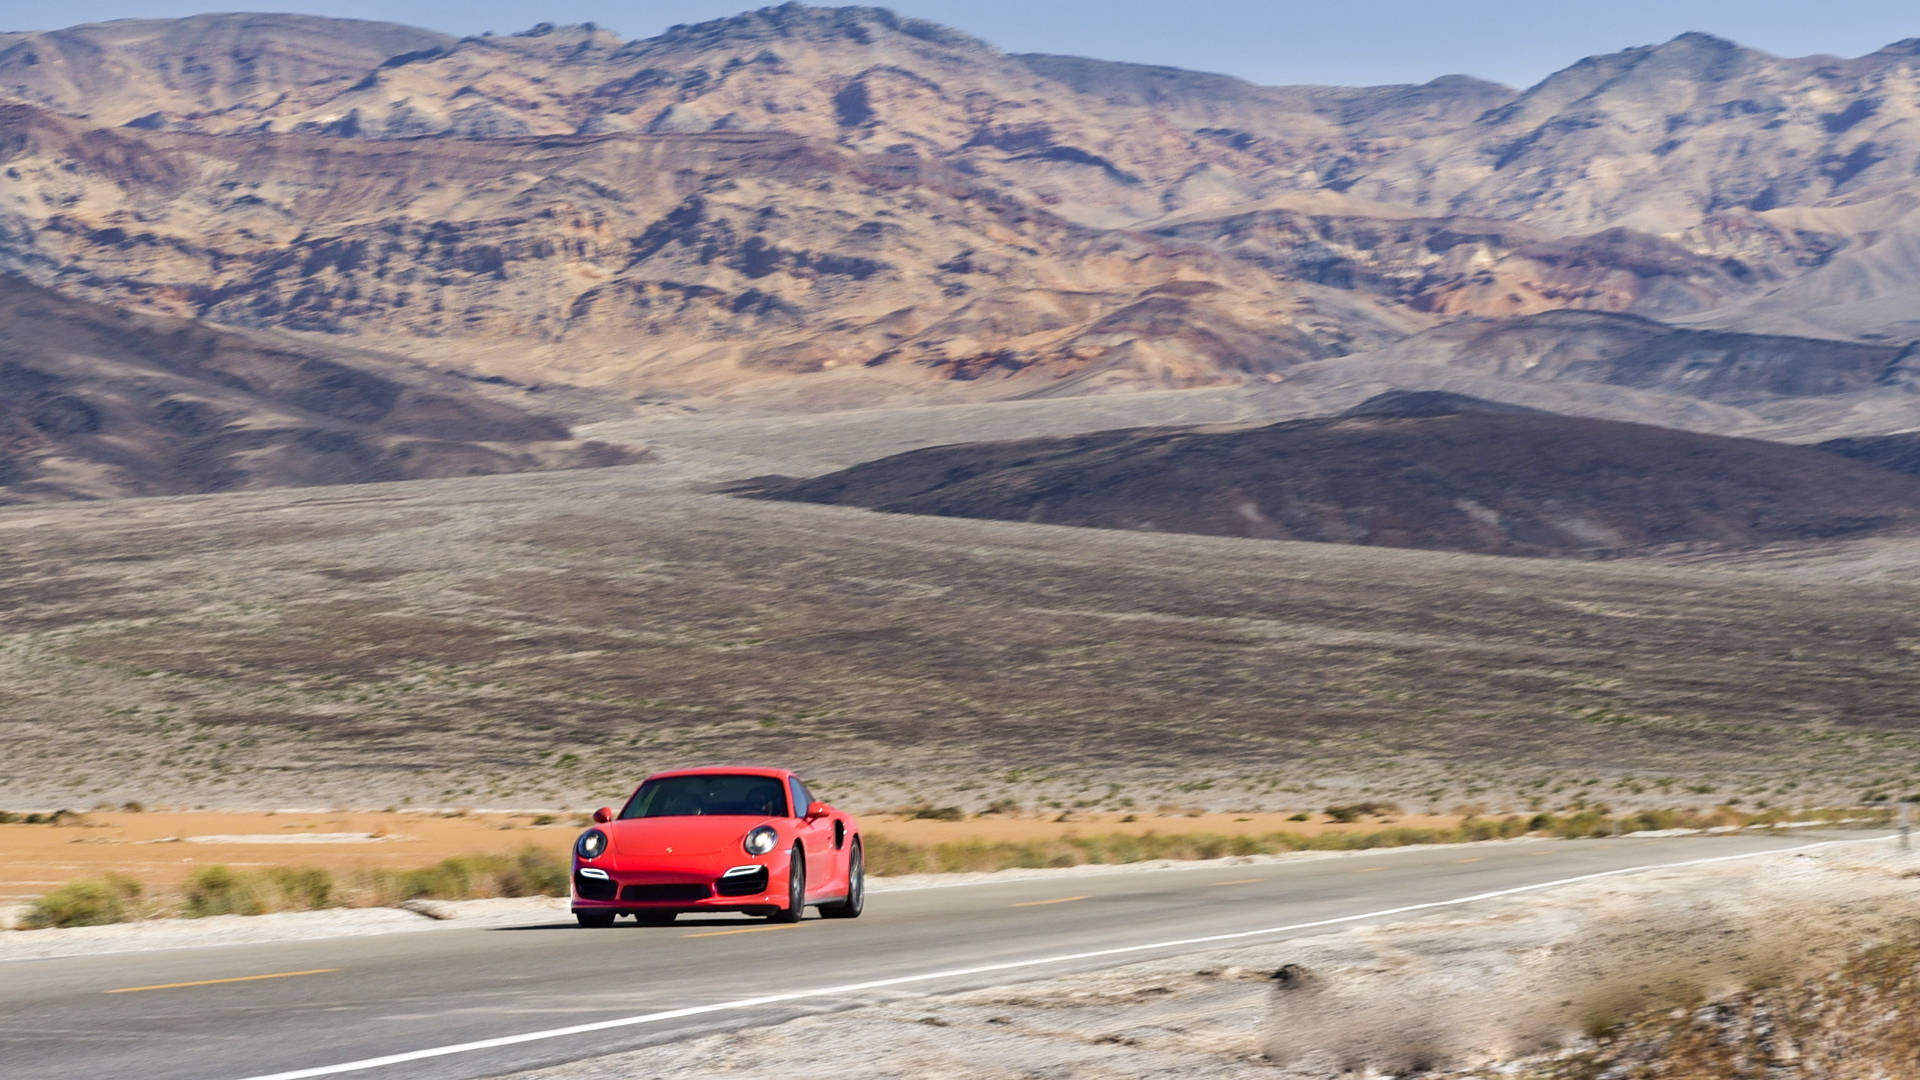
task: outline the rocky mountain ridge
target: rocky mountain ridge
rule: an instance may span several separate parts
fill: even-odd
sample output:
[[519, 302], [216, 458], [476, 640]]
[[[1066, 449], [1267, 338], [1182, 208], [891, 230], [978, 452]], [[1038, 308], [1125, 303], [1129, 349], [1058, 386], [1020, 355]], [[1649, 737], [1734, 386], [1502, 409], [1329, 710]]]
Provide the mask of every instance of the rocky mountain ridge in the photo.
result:
[[[239, 326], [329, 335], [480, 374], [607, 385], [631, 393], [727, 393], [796, 386], [816, 405], [952, 393], [1013, 396], [1282, 380], [1291, 366], [1400, 347], [1462, 318], [1503, 321], [1568, 310], [1624, 313], [1706, 329], [1800, 336], [1846, 362], [1860, 343], [1898, 350], [1920, 335], [1920, 182], [1920, 44], [1905, 41], [1860, 58], [1778, 58], [1700, 34], [1587, 60], [1522, 91], [1460, 76], [1399, 88], [1261, 87], [1223, 76], [1070, 57], [1008, 54], [960, 31], [874, 9], [781, 5], [629, 41], [593, 25], [464, 38], [384, 24], [284, 15], [210, 15], [1, 36], [0, 268], [83, 299]], [[1694, 383], [1674, 377], [1653, 388], [1688, 397]], [[1450, 364], [1446, 347], [1418, 359]]]

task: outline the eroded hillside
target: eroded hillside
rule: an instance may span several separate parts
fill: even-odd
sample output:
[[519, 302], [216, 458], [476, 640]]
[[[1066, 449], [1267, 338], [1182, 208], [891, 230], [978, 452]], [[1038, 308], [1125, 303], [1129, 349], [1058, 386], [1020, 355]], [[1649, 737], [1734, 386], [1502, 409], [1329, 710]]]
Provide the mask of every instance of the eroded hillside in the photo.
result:
[[1504, 319], [1572, 309], [1902, 347], [1920, 330], [1911, 313], [1920, 190], [1900, 164], [1920, 154], [1920, 93], [1911, 41], [1857, 59], [1781, 59], [1701, 35], [1586, 60], [1523, 92], [1460, 76], [1397, 88], [1261, 87], [1223, 76], [1067, 57], [1008, 54], [963, 32], [869, 8], [816, 9], [787, 4], [631, 41], [592, 25], [458, 39], [405, 27], [311, 17], [240, 15], [112, 23], [1, 37], [0, 267], [85, 298], [233, 325], [330, 334], [477, 372], [679, 393], [808, 386], [812, 401], [851, 404], [947, 389], [992, 396], [1273, 381], [1296, 365], [1370, 352], [1461, 317]]
[[184, 320], [140, 315], [78, 302], [14, 280], [0, 280], [0, 504], [73, 498], [172, 494], [253, 488], [461, 476], [624, 463], [643, 456], [630, 449], [574, 440], [566, 424], [518, 405], [492, 400], [461, 379], [373, 358], [346, 358], [301, 343], [265, 340]]

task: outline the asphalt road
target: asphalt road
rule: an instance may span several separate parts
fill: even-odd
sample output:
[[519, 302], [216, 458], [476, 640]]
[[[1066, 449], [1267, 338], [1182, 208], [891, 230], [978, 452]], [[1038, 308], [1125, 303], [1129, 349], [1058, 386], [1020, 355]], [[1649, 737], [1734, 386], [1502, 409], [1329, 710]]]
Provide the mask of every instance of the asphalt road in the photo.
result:
[[[1328, 920], [1410, 918], [1434, 910], [1430, 905], [1597, 873], [1767, 851], [1872, 834], [1808, 833], [1524, 843], [1388, 851], [1320, 860], [1072, 876], [871, 894], [863, 919], [819, 920], [781, 927], [738, 917], [685, 917], [670, 927], [579, 929], [572, 922], [169, 950], [0, 964], [0, 1077], [40, 1080], [110, 1076], [234, 1080], [290, 1073], [378, 1078], [477, 1078], [891, 997], [1007, 983], [1178, 953], [1325, 932]], [[428, 1055], [344, 1072], [336, 1066], [420, 1051]], [[447, 1050], [492, 1039], [500, 1044]]]

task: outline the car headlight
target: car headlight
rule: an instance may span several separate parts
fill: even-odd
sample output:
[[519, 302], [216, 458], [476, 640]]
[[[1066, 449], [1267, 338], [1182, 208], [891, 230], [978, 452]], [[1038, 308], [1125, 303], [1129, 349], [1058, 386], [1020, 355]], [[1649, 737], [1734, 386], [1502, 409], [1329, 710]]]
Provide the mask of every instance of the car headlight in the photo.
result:
[[608, 845], [608, 836], [600, 829], [589, 829], [578, 837], [575, 846], [575, 852], [582, 860], [592, 860], [605, 852]]
[[772, 851], [778, 842], [778, 832], [770, 826], [761, 825], [755, 828], [746, 835], [743, 844], [745, 851], [753, 855], [764, 855]]

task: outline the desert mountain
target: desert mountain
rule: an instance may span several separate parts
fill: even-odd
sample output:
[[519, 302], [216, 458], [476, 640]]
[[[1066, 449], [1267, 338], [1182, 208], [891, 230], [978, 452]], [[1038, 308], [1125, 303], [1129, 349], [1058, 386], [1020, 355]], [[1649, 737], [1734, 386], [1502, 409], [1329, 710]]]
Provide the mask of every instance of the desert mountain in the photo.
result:
[[1044, 361], [1054, 378], [1108, 371], [1122, 381], [1179, 385], [1283, 369], [1287, 364], [1391, 342], [1418, 324], [1369, 298], [1272, 277], [1220, 253], [1139, 232], [1093, 230], [995, 192], [939, 163], [903, 156], [884, 159], [779, 133], [504, 139], [357, 140], [318, 135], [243, 137], [90, 129], [78, 121], [18, 105], [0, 116], [15, 148], [5, 163], [25, 183], [62, 189], [59, 199], [16, 198], [17, 215], [0, 214], [0, 263], [97, 300], [135, 299], [154, 309], [236, 325], [324, 332], [508, 375], [719, 388], [848, 366], [902, 367], [924, 379], [971, 379]]
[[158, 127], [187, 116], [233, 114], [248, 102], [273, 99], [292, 87], [343, 90], [394, 57], [449, 48], [455, 40], [445, 35], [386, 23], [267, 14], [219, 14], [167, 20], [124, 20], [42, 33], [0, 34], [0, 83], [11, 96], [111, 126]]
[[863, 506], [883, 511], [1114, 528], [1541, 556], [1613, 556], [1681, 546], [1708, 549], [1856, 534], [1920, 524], [1920, 479], [1804, 447], [1549, 414], [1444, 394], [1391, 394], [1364, 403], [1342, 416], [1259, 426], [1114, 431], [1076, 437], [940, 447], [901, 454], [808, 480], [754, 480], [735, 490], [760, 497]]
[[[1779, 354], [1745, 333], [1833, 341], [1842, 365], [1920, 337], [1920, 186], [1903, 163], [1920, 158], [1920, 45], [1907, 41], [1857, 59], [1774, 57], [1700, 34], [1587, 60], [1522, 91], [1461, 76], [1392, 88], [1262, 87], [1224, 76], [1071, 57], [1009, 54], [963, 32], [873, 8], [818, 9], [786, 4], [630, 41], [591, 24], [458, 39], [391, 25], [297, 16], [221, 15], [0, 36], [0, 201], [0, 268], [87, 299], [235, 326], [326, 334], [472, 372], [697, 394], [804, 385], [838, 404], [952, 391], [992, 397], [1283, 380], [1291, 368], [1379, 350], [1463, 318], [1501, 321], [1574, 310], [1627, 315], [1736, 334], [1718, 360], [1662, 368], [1664, 392], [1740, 383]], [[1584, 379], [1591, 365], [1565, 365], [1533, 378]]]
[[61, 498], [190, 493], [257, 487], [439, 477], [611, 464], [634, 459], [629, 451], [572, 440], [565, 424], [487, 399], [459, 378], [413, 370], [410, 382], [393, 377], [406, 366], [388, 363], [378, 372], [337, 358], [316, 347], [270, 342], [184, 320], [138, 315], [67, 299], [11, 279], [0, 278], [0, 504]]

